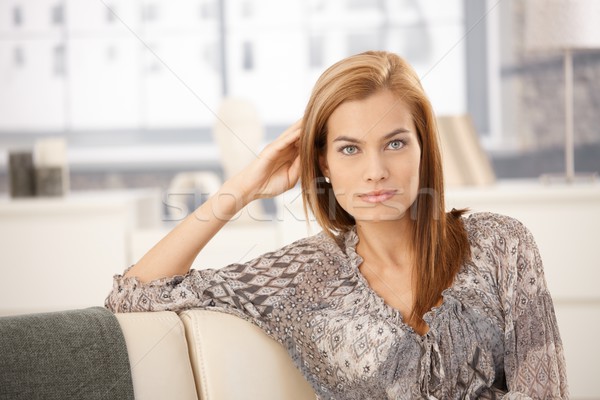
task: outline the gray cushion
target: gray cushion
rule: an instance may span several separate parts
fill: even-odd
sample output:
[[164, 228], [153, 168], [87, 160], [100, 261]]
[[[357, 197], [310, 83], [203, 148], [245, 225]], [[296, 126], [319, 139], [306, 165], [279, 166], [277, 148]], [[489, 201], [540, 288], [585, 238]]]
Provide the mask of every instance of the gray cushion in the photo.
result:
[[133, 388], [126, 346], [119, 324], [112, 313], [100, 306], [81, 310], [5, 317], [0, 317], [0, 399], [134, 399]]

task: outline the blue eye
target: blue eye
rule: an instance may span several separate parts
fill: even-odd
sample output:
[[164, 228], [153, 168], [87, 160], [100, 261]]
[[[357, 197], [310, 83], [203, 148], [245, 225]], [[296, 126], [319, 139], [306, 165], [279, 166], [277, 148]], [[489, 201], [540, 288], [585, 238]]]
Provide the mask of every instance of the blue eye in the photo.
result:
[[346, 155], [350, 155], [355, 154], [358, 150], [356, 146], [350, 145], [348, 146], [346, 146], [342, 147], [340, 151], [344, 154]]
[[406, 144], [401, 140], [397, 139], [392, 141], [388, 144], [388, 147], [394, 150], [397, 150], [402, 148]]

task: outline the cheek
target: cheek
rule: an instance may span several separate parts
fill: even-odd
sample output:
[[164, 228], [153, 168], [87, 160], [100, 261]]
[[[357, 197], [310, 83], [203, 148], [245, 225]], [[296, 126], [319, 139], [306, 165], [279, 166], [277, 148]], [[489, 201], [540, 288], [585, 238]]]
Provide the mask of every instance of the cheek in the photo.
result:
[[359, 178], [360, 174], [360, 169], [356, 168], [356, 165], [351, 164], [346, 166], [338, 167], [330, 165], [329, 174], [331, 181], [331, 186], [336, 196], [341, 195], [350, 195], [358, 190], [360, 186]]
[[416, 199], [419, 193], [421, 192], [420, 187], [419, 174], [418, 176], [418, 172], [411, 180], [409, 188], [410, 196], [410, 203], [413, 203]]
[[347, 172], [348, 166], [344, 164], [340, 158], [339, 154], [335, 153], [331, 154], [328, 153], [323, 166], [323, 172], [327, 172], [332, 179], [335, 177], [339, 177], [342, 181]]
[[411, 162], [412, 167], [411, 172], [411, 174], [414, 180], [417, 180], [417, 186], [419, 181], [420, 175], [421, 153], [420, 148], [418, 148], [412, 153]]
[[417, 199], [420, 195], [425, 195], [430, 194], [434, 196], [435, 197], [427, 188], [422, 188], [421, 186], [419, 170], [417, 170], [411, 183], [410, 191], [411, 193], [411, 204], [413, 204]]
[[412, 172], [412, 176], [411, 183], [418, 189], [420, 185], [420, 164], [417, 162]]
[[404, 178], [405, 179], [404, 184], [405, 189], [407, 192], [409, 200], [412, 204], [421, 190], [420, 183], [420, 165], [419, 158], [416, 158], [416, 160], [412, 161], [407, 168]]

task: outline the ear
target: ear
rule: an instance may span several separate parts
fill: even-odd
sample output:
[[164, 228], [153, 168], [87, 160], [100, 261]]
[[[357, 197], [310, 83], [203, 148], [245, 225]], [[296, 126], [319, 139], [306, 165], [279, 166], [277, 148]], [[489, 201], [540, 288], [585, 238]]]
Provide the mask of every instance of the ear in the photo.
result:
[[319, 155], [319, 165], [321, 170], [324, 175], [324, 176], [329, 177], [329, 171], [325, 153], [323, 153]]

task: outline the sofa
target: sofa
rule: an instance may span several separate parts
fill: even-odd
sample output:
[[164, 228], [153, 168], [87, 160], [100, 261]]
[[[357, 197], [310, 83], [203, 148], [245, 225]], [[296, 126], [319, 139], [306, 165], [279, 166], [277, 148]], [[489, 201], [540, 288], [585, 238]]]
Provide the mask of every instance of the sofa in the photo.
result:
[[95, 308], [43, 314], [0, 318], [0, 352], [0, 398], [22, 399], [101, 399], [182, 399], [224, 400], [245, 399], [278, 400], [283, 399], [314, 400], [316, 395], [280, 345], [251, 323], [229, 314], [206, 310], [190, 310], [179, 313], [171, 312], [159, 312], [112, 314], [100, 307]]

